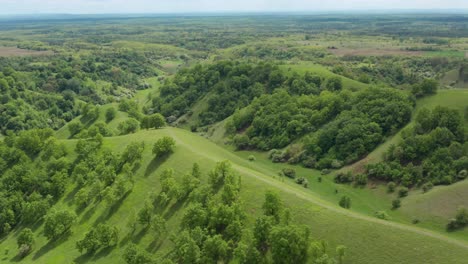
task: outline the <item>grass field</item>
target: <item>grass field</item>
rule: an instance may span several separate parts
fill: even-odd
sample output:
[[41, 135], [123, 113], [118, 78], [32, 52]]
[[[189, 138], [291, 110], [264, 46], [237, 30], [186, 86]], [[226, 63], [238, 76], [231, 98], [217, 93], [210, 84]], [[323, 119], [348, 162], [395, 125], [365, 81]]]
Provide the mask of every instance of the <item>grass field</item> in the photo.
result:
[[21, 49], [14, 47], [0, 47], [0, 57], [4, 57], [21, 56], [33, 56], [46, 55], [50, 55], [54, 53], [50, 51], [37, 51], [31, 50]]
[[[310, 226], [314, 239], [324, 239], [330, 242], [330, 249], [339, 244], [344, 244], [348, 247], [346, 263], [409, 263], [444, 263], [447, 259], [454, 263], [463, 263], [468, 257], [468, 244], [441, 234], [415, 226], [396, 223], [409, 221], [403, 213], [389, 211], [391, 198], [384, 195], [384, 189], [380, 187], [373, 189], [334, 185], [331, 175], [323, 177], [322, 183], [318, 183], [319, 172], [312, 170], [296, 167], [298, 177], [307, 177], [311, 185], [307, 190], [289, 180], [281, 180], [276, 173], [286, 165], [271, 163], [264, 153], [241, 152], [233, 153], [208, 140], [184, 130], [173, 128], [158, 130], [141, 131], [135, 134], [118, 137], [106, 138], [104, 146], [117, 153], [123, 151], [126, 145], [134, 141], [145, 141], [146, 145], [144, 159], [136, 175], [137, 179], [133, 191], [124, 201], [111, 211], [100, 204], [91, 205], [88, 209], [79, 214], [78, 223], [73, 229], [72, 235], [66, 239], [50, 243], [41, 235], [42, 227], [38, 225], [34, 230], [37, 238], [34, 252], [21, 263], [122, 263], [120, 248], [124, 247], [131, 241], [138, 243], [149, 251], [163, 254], [172, 246], [169, 239], [158, 240], [144, 230], [137, 230], [135, 236], [128, 236], [129, 230], [126, 224], [130, 215], [138, 211], [149, 192], [159, 190], [158, 174], [165, 168], [174, 168], [178, 177], [189, 170], [193, 162], [198, 162], [204, 174], [219, 161], [229, 159], [233, 164], [234, 169], [242, 176], [243, 189], [241, 194], [245, 207], [249, 213], [248, 224], [252, 224], [255, 216], [261, 214], [260, 201], [263, 197], [264, 191], [271, 189], [278, 191], [285, 202], [292, 210], [292, 215], [298, 222]], [[82, 237], [89, 227], [105, 221], [120, 228], [122, 241], [115, 250], [98, 251], [94, 256], [85, 255], [81, 256], [75, 248], [75, 242]], [[170, 135], [177, 140], [176, 152], [162, 164], [154, 161], [150, 152], [152, 142], [164, 135]], [[155, 209], [168, 220], [168, 231], [177, 232], [178, 225], [186, 204], [171, 204], [167, 207]], [[0, 260], [5, 263], [17, 261], [15, 237], [20, 230], [16, 230], [2, 242], [3, 255]], [[352, 211], [342, 209], [337, 206], [338, 199], [344, 194], [349, 195], [353, 202]], [[71, 206], [75, 186], [69, 186], [67, 195], [55, 206], [61, 208]], [[71, 151], [77, 140], [68, 140], [68, 129], [64, 127], [56, 133]], [[373, 212], [386, 209], [393, 221], [385, 221], [372, 217]], [[117, 118], [108, 125], [114, 127], [125, 118], [127, 114], [119, 112]], [[408, 200], [408, 209], [412, 200], [418, 209], [417, 199], [411, 197]], [[253, 154], [257, 158], [255, 162], [248, 162], [247, 157]], [[438, 199], [435, 191], [433, 199]], [[104, 118], [101, 113], [98, 121]]]
[[[254, 217], [261, 212], [260, 204], [264, 191], [268, 189], [277, 190], [287, 205], [291, 207], [293, 216], [297, 221], [310, 226], [314, 239], [325, 239], [330, 242], [330, 248], [339, 244], [347, 245], [347, 263], [407, 263], [410, 259], [410, 263], [461, 263], [468, 258], [468, 244], [416, 227], [380, 220], [339, 208], [333, 203], [324, 200], [320, 195], [288, 181], [283, 182], [275, 176], [277, 167], [267, 166], [265, 162], [251, 162], [222, 148], [211, 142], [187, 131], [173, 128], [143, 131], [130, 135], [105, 139], [104, 146], [120, 153], [128, 143], [135, 141], [145, 141], [146, 145], [144, 159], [137, 173], [137, 180], [133, 191], [119, 206], [110, 211], [100, 204], [92, 205], [78, 216], [78, 224], [73, 229], [73, 233], [67, 240], [48, 243], [41, 234], [42, 227], [35, 228], [37, 239], [34, 252], [21, 263], [82, 263], [86, 262], [97, 263], [121, 263], [121, 252], [118, 248], [124, 247], [129, 241], [137, 242], [153, 253], [157, 248], [161, 254], [168, 249], [171, 243], [168, 239], [156, 242], [152, 235], [143, 230], [137, 230], [135, 236], [127, 237], [128, 229], [126, 225], [129, 215], [139, 209], [148, 192], [159, 190], [158, 175], [164, 168], [173, 168], [179, 176], [190, 169], [192, 162], [198, 162], [205, 173], [214, 166], [215, 162], [229, 159], [242, 177], [243, 188], [241, 195], [249, 216], [248, 220], [251, 224]], [[110, 251], [99, 251], [95, 256], [80, 255], [74, 246], [75, 242], [82, 237], [88, 228], [104, 221], [117, 226], [121, 231], [122, 240], [117, 249]], [[175, 153], [162, 164], [154, 161], [150, 152], [150, 144], [163, 135], [169, 135], [175, 138], [177, 142]], [[185, 206], [173, 204], [164, 209], [160, 208], [156, 209], [165, 216], [169, 224], [168, 229], [175, 233]], [[16, 247], [14, 239], [19, 230], [15, 230], [2, 244], [4, 254], [0, 259], [6, 263], [15, 261]], [[72, 200], [74, 186], [70, 186], [67, 195], [55, 206], [60, 207], [69, 207]], [[64, 140], [70, 150], [74, 147], [76, 140]], [[313, 174], [310, 170], [299, 170], [299, 176]], [[329, 186], [322, 192], [332, 192]]]

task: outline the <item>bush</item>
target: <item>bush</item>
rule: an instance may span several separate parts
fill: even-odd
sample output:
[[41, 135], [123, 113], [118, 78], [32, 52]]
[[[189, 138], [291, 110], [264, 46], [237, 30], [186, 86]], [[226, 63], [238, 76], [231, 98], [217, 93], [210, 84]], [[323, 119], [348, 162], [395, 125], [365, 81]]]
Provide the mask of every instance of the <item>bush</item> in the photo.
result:
[[463, 228], [468, 225], [468, 210], [462, 207], [458, 209], [456, 214], [455, 218], [451, 219], [447, 225], [447, 229], [450, 231], [457, 230], [455, 229]]
[[368, 183], [368, 176], [365, 174], [358, 174], [357, 176], [356, 174], [355, 180], [357, 185], [364, 186]]
[[400, 208], [401, 206], [401, 201], [400, 199], [396, 199], [392, 201], [392, 209], [395, 209], [393, 210]]
[[320, 184], [322, 181], [322, 177], [320, 175], [317, 179], [317, 180]]
[[323, 169], [322, 171], [321, 169], [321, 174], [323, 175], [327, 175], [331, 173], [331, 170], [327, 169]]
[[83, 125], [79, 122], [77, 121], [73, 121], [68, 124], [68, 129], [72, 138], [74, 136], [77, 134], [83, 129]]
[[457, 174], [458, 179], [462, 180], [467, 178], [468, 176], [468, 171], [466, 170], [461, 170], [458, 174], [458, 176]]
[[301, 185], [307, 180], [303, 177], [299, 177], [301, 178], [297, 178], [295, 181], [296, 183]]
[[375, 217], [380, 218], [378, 219], [388, 220], [389, 218], [388, 214], [384, 211], [378, 211], [374, 213]]
[[351, 199], [347, 196], [342, 196], [342, 197], [339, 202], [339, 205], [344, 208], [349, 209], [351, 206]]
[[119, 123], [118, 127], [118, 131], [119, 129], [121, 135], [124, 135], [137, 132], [140, 126], [140, 125], [139, 121], [133, 118], [131, 118]]
[[426, 183], [422, 185], [422, 189], [424, 193], [425, 193], [432, 189], [433, 188], [433, 184], [429, 182], [430, 183]]
[[334, 181], [336, 183], [342, 184], [349, 183], [353, 182], [354, 178], [351, 172], [344, 173], [340, 172], [335, 176]]
[[108, 123], [113, 120], [116, 116], [117, 112], [115, 108], [113, 107], [111, 107], [107, 109], [105, 114], [106, 120], [107, 124]]
[[286, 176], [290, 178], [294, 179], [296, 175], [296, 171], [294, 169], [290, 168], [284, 168], [283, 170], [282, 168], [282, 173]]
[[403, 198], [404, 197], [408, 196], [409, 189], [407, 187], [403, 187], [399, 189], [398, 192], [399, 197]]
[[389, 193], [393, 193], [394, 192], [396, 188], [396, 184], [393, 182], [389, 182], [387, 185], [387, 190]]
[[237, 135], [233, 138], [233, 142], [237, 149], [238, 150], [244, 150], [249, 148], [249, 139], [247, 135]]
[[248, 160], [252, 162], [256, 160], [255, 156], [251, 155], [249, 155]]
[[152, 149], [153, 154], [159, 157], [159, 156], [167, 154], [172, 153], [173, 149], [175, 145], [175, 141], [173, 138], [169, 137], [166, 136], [158, 140], [153, 146], [153, 151]]

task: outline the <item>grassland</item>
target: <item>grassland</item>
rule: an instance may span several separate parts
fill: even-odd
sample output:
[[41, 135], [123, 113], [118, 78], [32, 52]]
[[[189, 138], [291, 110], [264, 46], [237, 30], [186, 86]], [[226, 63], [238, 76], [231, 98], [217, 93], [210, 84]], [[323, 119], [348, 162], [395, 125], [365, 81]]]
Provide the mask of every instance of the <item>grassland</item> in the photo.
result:
[[31, 50], [21, 49], [14, 47], [1, 47], [0, 45], [0, 57], [4, 57], [21, 56], [33, 56], [46, 55], [50, 55], [54, 53], [50, 51], [39, 51]]
[[[314, 194], [314, 189], [322, 189], [320, 185], [311, 190], [306, 190], [290, 181], [283, 181], [276, 177], [276, 166], [266, 166], [265, 162], [250, 162], [246, 159], [218, 146], [211, 142], [187, 131], [174, 128], [160, 130], [141, 131], [135, 134], [105, 139], [104, 146], [120, 153], [128, 143], [135, 141], [144, 141], [146, 145], [142, 165], [138, 171], [134, 191], [120, 204], [111, 211], [100, 204], [92, 205], [86, 210], [80, 213], [78, 223], [73, 229], [73, 234], [65, 240], [49, 244], [41, 234], [43, 228], [39, 225], [34, 229], [37, 239], [34, 252], [21, 263], [83, 263], [89, 261], [93, 263], [122, 263], [119, 248], [123, 247], [130, 241], [137, 242], [152, 252], [164, 253], [169, 249], [171, 242], [167, 239], [158, 242], [147, 230], [137, 230], [136, 235], [132, 237], [127, 237], [129, 230], [126, 224], [130, 215], [141, 207], [149, 192], [159, 190], [158, 175], [164, 168], [173, 168], [179, 176], [190, 169], [192, 162], [198, 162], [205, 173], [218, 161], [229, 159], [242, 178], [243, 189], [241, 196], [249, 215], [249, 222], [261, 212], [260, 202], [266, 189], [273, 189], [279, 192], [286, 204], [292, 208], [293, 217], [299, 222], [310, 226], [314, 238], [328, 240], [331, 247], [340, 244], [345, 244], [348, 248], [347, 259], [348, 263], [403, 263], [409, 259], [414, 263], [440, 263], [448, 261], [452, 263], [462, 263], [468, 256], [468, 244], [419, 228], [376, 219], [339, 208], [333, 203], [326, 201], [318, 194]], [[116, 250], [99, 252], [95, 256], [80, 255], [74, 246], [75, 241], [81, 238], [88, 228], [104, 221], [117, 226], [121, 231], [122, 241]], [[175, 138], [177, 142], [175, 153], [163, 163], [153, 160], [150, 150], [151, 143], [166, 134]], [[156, 208], [168, 220], [169, 230], [176, 233], [178, 224], [185, 208], [185, 204], [172, 204], [165, 208]], [[15, 230], [2, 244], [5, 253], [1, 259], [6, 262], [15, 260], [16, 249], [15, 238], [19, 230]], [[73, 198], [74, 186], [70, 186], [69, 192], [55, 207], [69, 207]], [[76, 140], [64, 140], [68, 148], [72, 151]], [[299, 176], [314, 174], [307, 170], [299, 170]], [[321, 192], [334, 193], [329, 185]]]

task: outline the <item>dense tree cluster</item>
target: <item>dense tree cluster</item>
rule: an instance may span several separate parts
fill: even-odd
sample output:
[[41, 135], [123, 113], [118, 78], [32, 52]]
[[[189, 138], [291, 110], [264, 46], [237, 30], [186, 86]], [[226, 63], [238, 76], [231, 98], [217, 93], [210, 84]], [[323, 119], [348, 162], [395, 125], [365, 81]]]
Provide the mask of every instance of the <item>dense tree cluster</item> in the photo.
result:
[[[310, 232], [308, 228], [292, 224], [289, 210], [284, 205], [279, 195], [271, 190], [265, 194], [265, 200], [262, 206], [263, 214], [256, 219], [254, 227], [249, 229], [245, 224], [246, 216], [240, 197], [241, 185], [241, 179], [233, 170], [231, 165], [228, 161], [218, 162], [208, 174], [209, 185], [200, 185], [200, 172], [198, 164], [194, 164], [192, 171], [184, 176], [181, 181], [174, 177], [175, 172], [171, 168], [163, 171], [160, 178], [161, 192], [150, 197], [138, 213], [137, 221], [145, 228], [151, 227], [156, 233], [158, 237], [162, 232], [166, 232], [165, 219], [160, 215], [154, 212], [171, 202], [178, 203], [189, 201], [181, 220], [181, 232], [170, 236], [175, 248], [163, 257], [154, 256], [146, 251], [133, 244], [129, 245], [124, 251], [123, 258], [128, 264], [154, 263], [228, 263], [232, 261], [239, 263], [263, 263], [268, 262], [281, 264], [286, 263], [336, 263], [336, 259], [327, 255], [326, 244], [315, 242], [310, 238]], [[336, 255], [338, 259], [344, 256], [344, 247], [340, 247], [340, 253]], [[169, 198], [162, 204], [163, 197]]]
[[93, 228], [85, 234], [85, 237], [77, 242], [76, 243], [76, 248], [82, 253], [85, 249], [87, 253], [93, 253], [101, 248], [105, 248], [111, 246], [117, 245], [119, 238], [119, 232], [117, 228], [104, 224], [99, 224], [97, 227]]
[[[421, 109], [415, 119], [416, 123], [414, 127], [406, 129], [402, 134], [402, 138], [401, 142], [390, 147], [386, 153], [385, 158], [385, 162], [369, 165], [367, 169], [369, 177], [396, 182], [408, 187], [416, 185], [420, 186], [425, 183], [429, 183], [434, 185], [449, 184], [466, 178], [468, 167], [468, 150], [465, 138], [464, 122], [460, 112], [449, 108], [437, 106], [433, 110], [425, 109]], [[428, 185], [424, 188], [430, 189]]]
[[253, 102], [251, 108], [235, 113], [232, 119], [233, 126], [237, 129], [248, 127], [245, 133], [234, 137], [233, 141], [240, 149], [252, 147], [263, 149], [279, 148], [287, 146], [293, 141], [306, 135], [301, 144], [290, 145], [285, 151], [272, 151], [270, 157], [275, 162], [303, 163], [307, 167], [322, 169], [327, 168], [337, 168], [360, 159], [374, 149], [385, 137], [393, 134], [410, 120], [412, 108], [412, 102], [404, 92], [386, 88], [368, 88], [355, 93], [344, 91], [337, 93], [325, 91], [318, 96], [311, 96], [291, 97], [285, 92], [280, 90], [273, 94], [263, 96]]
[[[66, 157], [67, 153], [64, 146], [52, 137], [53, 131], [49, 129], [34, 129], [14, 134], [10, 134], [0, 142], [0, 205], [0, 235], [8, 233], [20, 222], [32, 224], [43, 219], [51, 205], [61, 197], [65, 191], [70, 164]], [[34, 158], [38, 161], [34, 163]]]

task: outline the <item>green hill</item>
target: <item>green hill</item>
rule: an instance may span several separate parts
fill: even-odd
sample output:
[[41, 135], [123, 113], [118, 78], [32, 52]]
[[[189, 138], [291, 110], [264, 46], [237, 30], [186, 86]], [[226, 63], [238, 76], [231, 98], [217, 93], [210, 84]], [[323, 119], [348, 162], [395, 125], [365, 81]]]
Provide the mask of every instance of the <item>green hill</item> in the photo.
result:
[[[283, 182], [276, 176], [277, 172], [275, 167], [270, 167], [261, 162], [251, 162], [222, 148], [207, 140], [187, 131], [174, 128], [143, 131], [130, 135], [104, 139], [104, 147], [120, 153], [130, 142], [143, 142], [148, 146], [163, 136], [171, 136], [177, 141], [175, 153], [161, 164], [155, 163], [148, 147], [145, 148], [143, 159], [140, 167], [136, 173], [136, 181], [132, 192], [111, 212], [101, 204], [90, 207], [78, 215], [78, 224], [72, 228], [72, 235], [66, 239], [49, 244], [42, 235], [43, 226], [37, 226], [34, 231], [37, 238], [34, 251], [21, 263], [82, 263], [86, 262], [97, 263], [122, 263], [122, 249], [130, 241], [134, 241], [151, 252], [163, 254], [173, 245], [167, 237], [157, 244], [150, 232], [138, 229], [135, 236], [128, 238], [129, 228], [126, 224], [131, 213], [140, 209], [149, 192], [160, 190], [158, 178], [160, 173], [167, 168], [174, 168], [177, 178], [190, 169], [193, 162], [199, 162], [205, 180], [207, 171], [219, 161], [230, 160], [234, 168], [242, 178], [241, 198], [248, 213], [247, 221], [251, 223], [261, 210], [259, 200], [263, 199], [263, 193], [270, 189], [277, 191], [286, 204], [291, 208], [293, 219], [310, 227], [313, 239], [326, 239], [332, 248], [340, 243], [347, 246], [346, 263], [403, 263], [410, 259], [412, 263], [462, 263], [468, 256], [468, 243], [416, 227], [377, 219], [340, 208], [308, 190], [290, 181]], [[89, 227], [104, 222], [117, 226], [121, 231], [122, 240], [115, 250], [99, 251], [95, 256], [81, 255], [75, 247], [75, 242], [80, 239]], [[167, 220], [169, 233], [177, 233], [180, 220], [187, 205], [170, 204], [167, 208], [160, 212]], [[17, 229], [2, 242], [3, 253], [2, 262], [8, 263], [16, 261], [16, 237], [20, 229]], [[68, 208], [74, 194], [74, 186], [69, 186], [68, 191], [55, 207], [60, 208]], [[74, 148], [77, 140], [62, 140], [70, 151]], [[305, 171], [300, 171], [298, 176], [302, 176]]]

